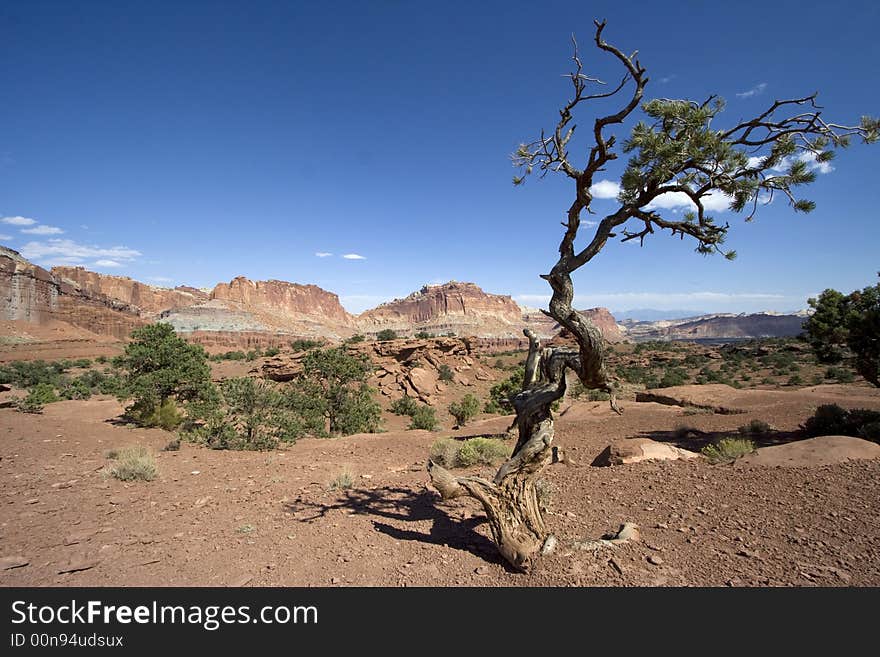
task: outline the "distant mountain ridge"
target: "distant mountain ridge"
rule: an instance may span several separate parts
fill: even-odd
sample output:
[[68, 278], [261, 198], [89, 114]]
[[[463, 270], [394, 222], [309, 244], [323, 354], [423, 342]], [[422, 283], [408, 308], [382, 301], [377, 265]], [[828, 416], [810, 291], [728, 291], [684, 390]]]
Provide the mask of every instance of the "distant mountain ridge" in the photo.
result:
[[[186, 286], [165, 288], [143, 283], [127, 277], [101, 274], [78, 267], [56, 267], [49, 271], [27, 261], [17, 251], [0, 246], [0, 297], [5, 301], [0, 318], [42, 323], [57, 319], [102, 335], [125, 338], [132, 328], [159, 320], [171, 323], [180, 334], [211, 347], [266, 346], [299, 337], [339, 340], [360, 333], [372, 335], [389, 328], [404, 337], [423, 332], [441, 335], [449, 333], [486, 340], [514, 348], [524, 341], [523, 329], [528, 327], [546, 339], [558, 333], [559, 325], [541, 312], [521, 307], [509, 296], [486, 293], [474, 283], [451, 281], [442, 285], [426, 286], [402, 299], [396, 299], [355, 316], [344, 310], [337, 295], [315, 286], [276, 280], [252, 281], [241, 275], [208, 291]], [[583, 310], [610, 342], [625, 340], [623, 331], [606, 308]]]
[[718, 313], [678, 319], [653, 321], [641, 321], [625, 320], [621, 323], [625, 327], [627, 336], [634, 341], [661, 340], [674, 340], [679, 341], [717, 339], [738, 339], [772, 337], [792, 337], [802, 333], [804, 320], [810, 315], [805, 311], [788, 314], [773, 312], [757, 313]]

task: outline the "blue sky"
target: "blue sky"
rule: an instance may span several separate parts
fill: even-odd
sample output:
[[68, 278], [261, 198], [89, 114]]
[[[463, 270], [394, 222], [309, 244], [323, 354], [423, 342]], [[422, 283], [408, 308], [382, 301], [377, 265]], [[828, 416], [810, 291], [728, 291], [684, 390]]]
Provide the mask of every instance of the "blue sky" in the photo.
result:
[[[313, 283], [337, 293], [350, 311], [357, 312], [431, 283], [463, 279], [537, 307], [547, 299], [547, 284], [537, 276], [552, 267], [572, 189], [567, 180], [547, 178], [514, 189], [509, 153], [553, 123], [569, 91], [570, 34], [578, 36], [587, 72], [612, 81], [620, 75], [611, 61], [590, 47], [593, 17], [608, 19], [605, 37], [626, 51], [638, 50], [652, 80], [645, 95], [701, 100], [715, 92], [729, 101], [719, 127], [756, 114], [778, 98], [818, 92], [828, 119], [852, 125], [863, 114], [880, 114], [880, 91], [875, 83], [880, 50], [875, 34], [880, 4], [850, 1], [833, 18], [800, 2], [737, 3], [735, 11], [725, 3], [517, 2], [49, 2], [30, 0], [0, 5], [0, 90], [0, 241], [43, 265], [67, 263], [163, 285], [210, 286], [238, 275]], [[788, 310], [805, 307], [806, 297], [830, 286], [846, 291], [875, 283], [880, 242], [879, 148], [857, 144], [842, 153], [806, 194], [819, 205], [811, 215], [793, 214], [783, 202], [774, 202], [747, 226], [732, 213], [717, 213], [732, 224], [728, 245], [740, 254], [736, 262], [696, 255], [691, 244], [657, 233], [643, 246], [613, 243], [575, 275], [578, 305], [720, 311]], [[597, 213], [614, 211], [613, 198], [594, 202]], [[576, 122], [587, 128], [593, 116], [589, 107]], [[622, 169], [611, 166], [603, 177], [614, 182]]]

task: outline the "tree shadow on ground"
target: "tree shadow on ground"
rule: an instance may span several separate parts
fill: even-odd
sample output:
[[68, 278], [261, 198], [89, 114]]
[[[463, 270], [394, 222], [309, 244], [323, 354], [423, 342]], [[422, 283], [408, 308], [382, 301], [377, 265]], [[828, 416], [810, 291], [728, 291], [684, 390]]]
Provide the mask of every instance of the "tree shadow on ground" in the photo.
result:
[[[469, 552], [489, 562], [500, 564], [514, 572], [500, 555], [495, 544], [474, 529], [487, 521], [483, 514], [465, 519], [453, 519], [442, 507], [450, 509], [464, 508], [461, 502], [443, 502], [437, 494], [429, 490], [416, 491], [408, 488], [387, 486], [373, 490], [357, 489], [342, 491], [336, 499], [329, 501], [310, 500], [301, 498], [284, 504], [285, 510], [294, 516], [297, 521], [309, 523], [319, 521], [332, 511], [345, 511], [357, 515], [376, 516], [370, 520], [376, 530], [396, 540], [405, 541], [415, 541]], [[432, 523], [427, 533], [415, 528], [400, 527], [399, 523], [427, 522]], [[392, 522], [382, 522], [381, 518]]]
[[753, 441], [756, 448], [778, 445], [802, 440], [807, 437], [802, 431], [781, 431], [773, 430], [756, 434], [741, 434], [736, 431], [710, 431], [706, 432], [696, 429], [678, 429], [669, 431], [644, 431], [633, 437], [648, 438], [657, 442], [668, 443], [680, 448], [698, 452], [707, 445], [716, 444], [721, 438], [744, 438]]

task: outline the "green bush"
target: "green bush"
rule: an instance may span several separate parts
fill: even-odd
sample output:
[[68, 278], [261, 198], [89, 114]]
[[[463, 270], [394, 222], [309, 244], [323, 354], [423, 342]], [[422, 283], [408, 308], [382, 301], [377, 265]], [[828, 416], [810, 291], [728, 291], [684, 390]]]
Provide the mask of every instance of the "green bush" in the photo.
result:
[[391, 410], [394, 414], [404, 416], [410, 416], [418, 409], [418, 404], [414, 398], [405, 395], [392, 403], [390, 407]]
[[432, 407], [425, 405], [421, 405], [410, 415], [411, 419], [408, 429], [419, 429], [433, 431], [438, 428], [438, 422], [436, 416], [435, 411]]
[[132, 481], [136, 480], [151, 481], [157, 476], [157, 467], [151, 452], [145, 447], [137, 445], [123, 448], [111, 452], [108, 456], [117, 462], [111, 466], [109, 472], [113, 477], [123, 481]]
[[277, 356], [280, 352], [279, 348], [274, 346], [267, 348], [264, 352], [264, 356], [268, 357], [272, 357]]
[[836, 404], [819, 405], [812, 417], [808, 418], [802, 427], [805, 433], [811, 437], [827, 435], [842, 435], [858, 437], [880, 442], [880, 433], [876, 430], [880, 424], [880, 412], [868, 409], [845, 409]]
[[42, 405], [58, 401], [59, 399], [52, 384], [45, 382], [37, 384], [29, 390], [29, 393], [25, 399], [31, 404]]
[[800, 375], [796, 374], [788, 378], [787, 385], [792, 386], [796, 386], [803, 385], [803, 380]]
[[332, 479], [329, 486], [330, 490], [347, 490], [353, 488], [355, 481], [355, 473], [349, 468], [344, 468], [337, 476]]
[[356, 334], [343, 341], [347, 344], [352, 344], [361, 343], [365, 341], [365, 336], [361, 334]]
[[678, 386], [688, 383], [689, 377], [686, 371], [679, 367], [670, 368], [665, 371], [663, 377], [660, 379], [658, 387], [662, 388]]
[[723, 438], [715, 444], [705, 446], [701, 451], [704, 456], [713, 464], [731, 462], [742, 456], [749, 454], [755, 451], [754, 443], [750, 440], [743, 438]]
[[438, 367], [439, 379], [442, 381], [448, 382], [453, 381], [454, 376], [453, 372], [449, 366], [445, 364], [441, 364], [439, 368]]
[[449, 413], [455, 418], [456, 422], [459, 426], [464, 426], [467, 422], [475, 417], [479, 413], [480, 405], [478, 398], [469, 392], [463, 397], [461, 401], [457, 403], [453, 402], [448, 407]]
[[748, 436], [749, 435], [766, 435], [775, 429], [767, 422], [757, 419], [752, 419], [749, 423], [738, 428], [738, 432], [742, 435]]
[[293, 443], [305, 431], [305, 424], [289, 407], [283, 394], [274, 386], [264, 381], [246, 377], [228, 379], [222, 382], [220, 389], [223, 412], [222, 423], [213, 427], [213, 435], [209, 436], [208, 445], [216, 449], [259, 450], [274, 449], [281, 441]]
[[383, 329], [377, 333], [376, 339], [381, 342], [387, 341], [394, 340], [398, 338], [396, 331], [389, 329]]
[[114, 363], [124, 372], [124, 383], [118, 394], [121, 401], [131, 399], [133, 403], [125, 411], [136, 421], [150, 421], [154, 418], [166, 423], [171, 416], [166, 400], [170, 399], [179, 404], [203, 403], [215, 398], [217, 393], [211, 381], [211, 374], [204, 349], [200, 346], [190, 344], [176, 335], [172, 326], [166, 323], [158, 323], [135, 329], [131, 334], [131, 339], [124, 352]]
[[840, 383], [852, 383], [855, 379], [854, 374], [848, 369], [841, 367], [829, 367], [826, 371], [825, 376], [829, 379], [833, 379]]
[[485, 407], [486, 413], [511, 413], [514, 411], [512, 403], [512, 399], [523, 390], [522, 389], [525, 369], [523, 365], [518, 365], [512, 372], [508, 378], [494, 385], [490, 390], [490, 398]]
[[420, 331], [415, 333], [414, 337], [420, 339], [429, 339], [435, 337], [433, 334], [424, 331]]
[[[324, 413], [330, 434], [345, 434], [379, 431], [382, 407], [372, 398], [372, 390], [366, 383], [366, 379], [376, 370], [371, 361], [363, 354], [349, 353], [345, 347], [309, 351], [303, 359], [303, 373], [298, 384], [303, 386]], [[308, 399], [301, 399], [304, 404]]]
[[445, 438], [437, 441], [432, 445], [430, 452], [430, 459], [443, 467], [452, 468], [470, 467], [478, 464], [493, 465], [509, 458], [510, 448], [502, 441], [497, 439], [483, 438], [475, 438], [463, 441]]

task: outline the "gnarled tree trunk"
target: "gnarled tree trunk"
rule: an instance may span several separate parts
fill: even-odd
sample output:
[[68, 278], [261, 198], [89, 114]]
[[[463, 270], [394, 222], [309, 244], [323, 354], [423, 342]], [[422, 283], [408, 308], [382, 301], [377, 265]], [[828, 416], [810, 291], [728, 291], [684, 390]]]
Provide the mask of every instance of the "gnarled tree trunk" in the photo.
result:
[[524, 332], [529, 339], [530, 345], [522, 391], [512, 400], [517, 415], [518, 441], [511, 457], [502, 464], [492, 481], [473, 476], [457, 477], [432, 461], [427, 464], [432, 483], [445, 500], [467, 495], [479, 500], [485, 509], [494, 539], [503, 557], [517, 569], [527, 571], [549, 537], [540, 509], [536, 488], [536, 482], [544, 468], [552, 462], [564, 460], [559, 449], [553, 445], [554, 433], [551, 405], [566, 393], [566, 369], [573, 369], [584, 383], [592, 388], [602, 388], [612, 393], [612, 405], [616, 408], [612, 389], [605, 377], [602, 339], [597, 329], [586, 319], [574, 312], [575, 319], [563, 324], [577, 336], [580, 349], [576, 350], [566, 347], [542, 348], [536, 336], [528, 329]]

